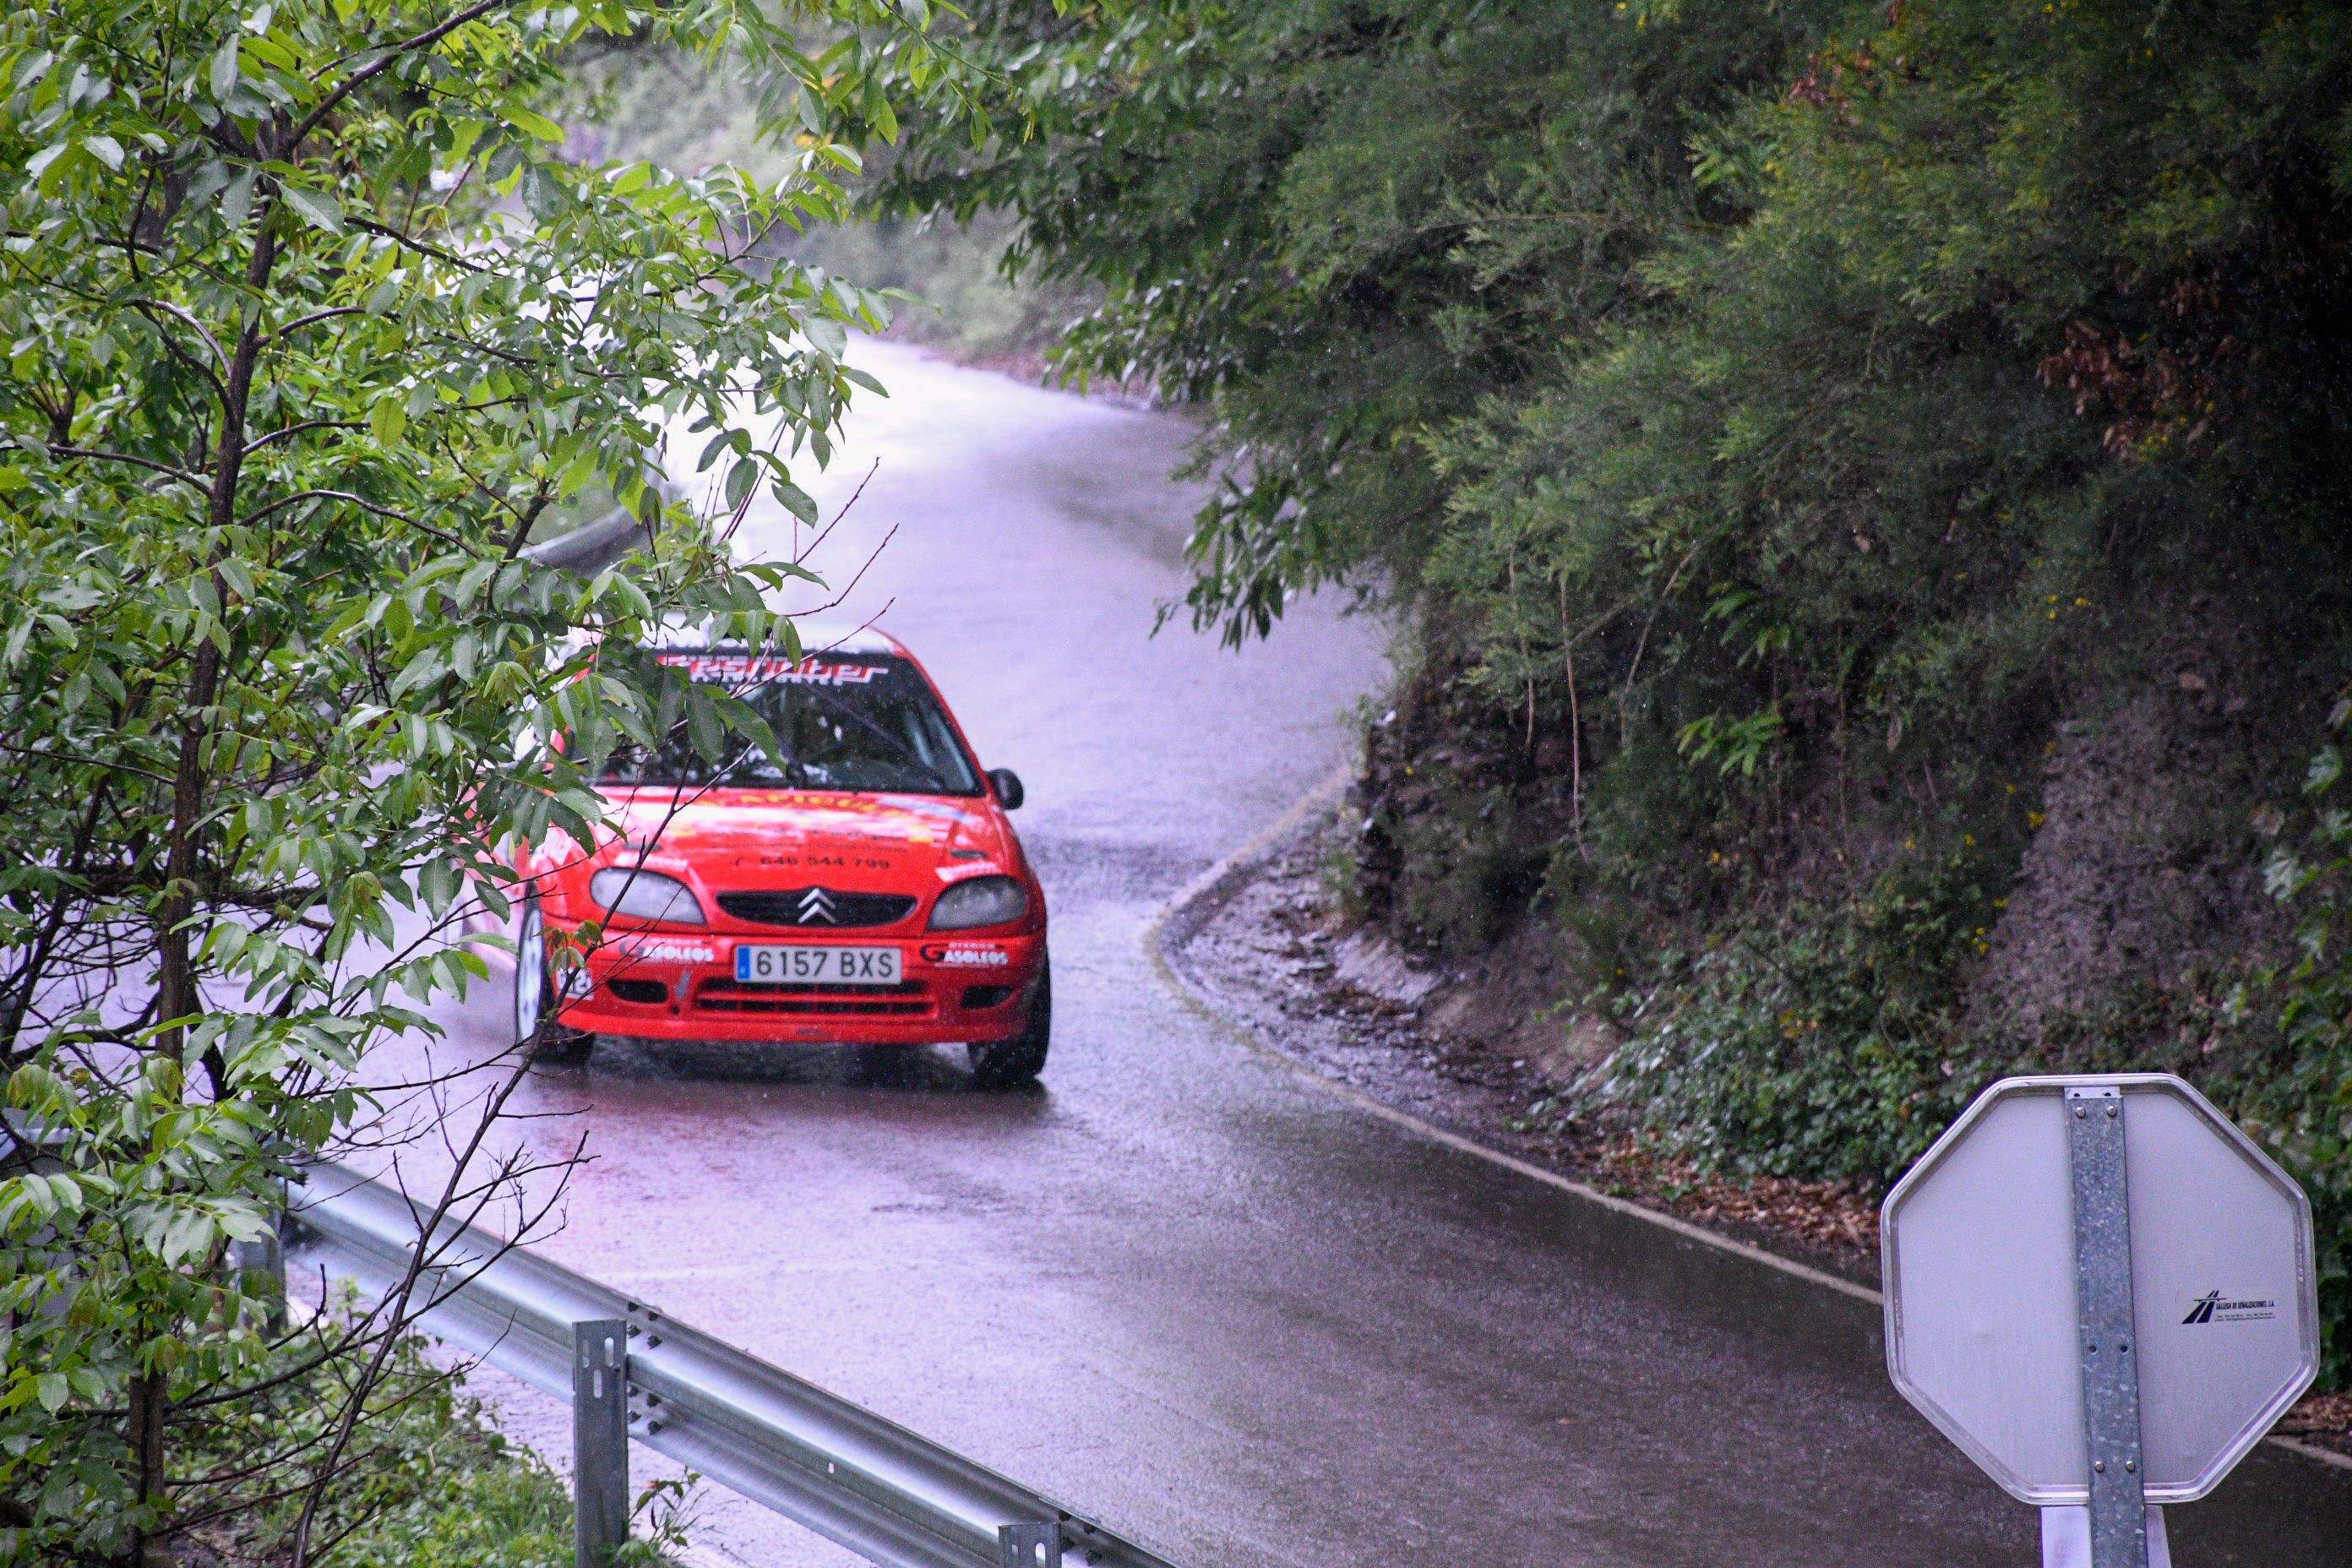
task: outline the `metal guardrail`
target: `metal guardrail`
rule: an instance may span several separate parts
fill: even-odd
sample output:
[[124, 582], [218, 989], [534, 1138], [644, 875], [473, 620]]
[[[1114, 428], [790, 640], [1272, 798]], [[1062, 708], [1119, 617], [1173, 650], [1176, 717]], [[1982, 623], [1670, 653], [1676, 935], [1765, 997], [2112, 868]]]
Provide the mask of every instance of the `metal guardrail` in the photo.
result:
[[646, 532], [646, 524], [625, 509], [616, 509], [612, 514], [547, 541], [526, 548], [521, 554], [541, 564], [584, 573], [598, 571], [626, 553], [635, 541]]
[[630, 1298], [477, 1228], [446, 1219], [430, 1238], [421, 1235], [426, 1212], [400, 1193], [339, 1164], [320, 1163], [293, 1199], [289, 1217], [314, 1238], [335, 1270], [380, 1294], [405, 1277], [422, 1245], [426, 1264], [411, 1300], [423, 1305], [419, 1326], [545, 1393], [574, 1401], [583, 1562], [599, 1554], [590, 1537], [593, 1515], [609, 1521], [615, 1494], [625, 1522], [625, 1442], [613, 1440], [614, 1429], [886, 1568], [1172, 1568], [1168, 1561], [1003, 1476]]

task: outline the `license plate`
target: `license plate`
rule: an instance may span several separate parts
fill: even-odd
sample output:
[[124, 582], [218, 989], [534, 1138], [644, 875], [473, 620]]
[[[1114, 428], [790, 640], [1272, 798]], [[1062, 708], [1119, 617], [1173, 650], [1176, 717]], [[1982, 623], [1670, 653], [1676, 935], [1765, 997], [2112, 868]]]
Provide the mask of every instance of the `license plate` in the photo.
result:
[[861, 947], [796, 945], [739, 945], [735, 951], [735, 978], [740, 982], [848, 986], [896, 985], [901, 980], [901, 955], [898, 948], [887, 946]]

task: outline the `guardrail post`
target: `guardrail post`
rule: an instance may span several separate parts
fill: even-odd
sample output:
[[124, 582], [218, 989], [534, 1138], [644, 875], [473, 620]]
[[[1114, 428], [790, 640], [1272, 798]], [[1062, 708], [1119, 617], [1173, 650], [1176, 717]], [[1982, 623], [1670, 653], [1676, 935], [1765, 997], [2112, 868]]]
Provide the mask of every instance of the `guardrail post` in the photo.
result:
[[627, 1538], [630, 1514], [627, 1458], [626, 1348], [627, 1324], [624, 1319], [582, 1321], [573, 1324], [572, 1380], [576, 1568], [610, 1568], [620, 1546]]
[[287, 1280], [283, 1240], [274, 1226], [267, 1235], [251, 1240], [232, 1242], [226, 1251], [229, 1267], [244, 1275], [261, 1275], [262, 1293], [268, 1302], [263, 1310], [264, 1329], [272, 1334], [283, 1330], [286, 1321]]
[[999, 1534], [1001, 1568], [1062, 1568], [1063, 1542], [1059, 1520], [1001, 1525]]

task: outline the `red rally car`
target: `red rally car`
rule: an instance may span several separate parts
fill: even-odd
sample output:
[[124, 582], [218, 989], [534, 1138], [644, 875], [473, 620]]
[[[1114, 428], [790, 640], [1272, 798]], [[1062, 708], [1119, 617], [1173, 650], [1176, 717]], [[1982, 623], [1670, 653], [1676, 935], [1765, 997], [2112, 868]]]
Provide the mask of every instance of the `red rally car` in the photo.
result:
[[599, 782], [625, 833], [589, 854], [561, 836], [517, 861], [527, 891], [519, 907], [514, 1013], [517, 1037], [546, 1050], [579, 1052], [598, 1035], [769, 1044], [823, 1041], [889, 1046], [964, 1042], [977, 1079], [999, 1087], [1034, 1079], [1047, 1058], [1052, 1017], [1045, 896], [1005, 813], [1022, 804], [1022, 784], [1009, 769], [984, 772], [927, 673], [900, 643], [863, 630], [796, 661], [735, 647], [667, 646], [656, 657], [729, 689], [758, 710], [776, 732], [783, 765], [754, 748], [714, 766], [679, 737], [655, 752], [622, 747]]

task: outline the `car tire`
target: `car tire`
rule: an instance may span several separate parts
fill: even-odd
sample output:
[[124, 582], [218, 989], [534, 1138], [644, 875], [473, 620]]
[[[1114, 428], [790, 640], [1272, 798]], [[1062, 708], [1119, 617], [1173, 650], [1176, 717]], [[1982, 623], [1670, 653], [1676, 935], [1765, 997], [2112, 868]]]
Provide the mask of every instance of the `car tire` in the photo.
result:
[[593, 1043], [593, 1035], [558, 1023], [562, 984], [536, 897], [530, 897], [521, 903], [516, 943], [512, 1023], [516, 1043], [534, 1060], [578, 1062], [585, 1058]]
[[1045, 1066], [1050, 1044], [1052, 1007], [1050, 963], [1041, 971], [1031, 999], [1027, 1021], [1020, 1033], [1003, 1041], [967, 1046], [973, 1078], [981, 1087], [991, 1089], [1014, 1088], [1034, 1082]]

